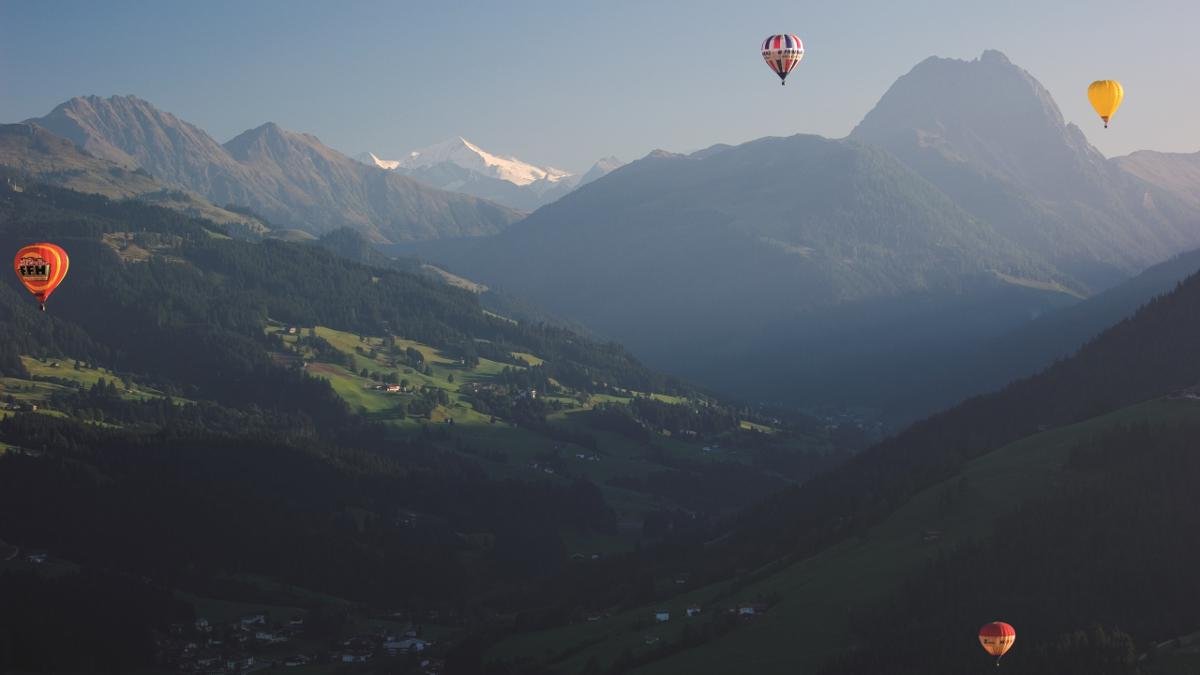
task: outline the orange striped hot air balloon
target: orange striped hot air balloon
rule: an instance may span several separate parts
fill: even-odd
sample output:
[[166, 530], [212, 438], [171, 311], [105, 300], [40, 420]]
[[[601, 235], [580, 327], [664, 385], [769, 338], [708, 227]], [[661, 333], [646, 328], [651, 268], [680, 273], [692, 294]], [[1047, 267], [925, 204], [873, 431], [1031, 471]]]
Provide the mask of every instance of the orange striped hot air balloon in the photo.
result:
[[1009, 624], [997, 621], [985, 625], [980, 629], [978, 638], [984, 650], [996, 658], [996, 666], [1000, 664], [1000, 658], [1011, 648], [1015, 641], [1015, 629]]
[[17, 252], [14, 261], [14, 270], [22, 283], [37, 299], [43, 312], [45, 309], [45, 302], [66, 276], [69, 266], [69, 257], [61, 247], [50, 243], [36, 243], [24, 247]]

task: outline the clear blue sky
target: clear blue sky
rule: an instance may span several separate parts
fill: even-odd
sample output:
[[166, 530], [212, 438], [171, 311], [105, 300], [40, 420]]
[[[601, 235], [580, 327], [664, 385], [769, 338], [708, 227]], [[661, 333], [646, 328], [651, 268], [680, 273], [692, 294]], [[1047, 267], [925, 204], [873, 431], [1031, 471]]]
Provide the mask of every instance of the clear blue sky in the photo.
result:
[[[760, 2], [616, 0], [589, 2], [323, 2], [248, 0], [241, 2], [72, 2], [0, 0], [0, 122], [42, 115], [74, 94], [135, 94], [200, 126], [222, 142], [267, 120], [313, 134], [347, 154], [370, 150], [387, 157], [459, 134], [497, 152], [580, 171], [605, 154], [631, 160], [655, 148], [686, 152], [716, 143], [803, 132], [838, 137], [847, 134], [896, 78], [929, 55], [974, 59], [986, 48], [997, 48], [1044, 82], [1070, 119], [1108, 156], [1143, 148], [1176, 151], [1200, 151], [1199, 94], [1189, 86], [1200, 62], [1200, 3], [1192, 1], [1114, 2], [1099, 0]], [[768, 33], [797, 32], [806, 42], [807, 56], [782, 89], [758, 56], [758, 44]], [[1112, 128], [1105, 132], [1086, 105], [1085, 85], [1100, 77], [1123, 80], [1128, 96]]]

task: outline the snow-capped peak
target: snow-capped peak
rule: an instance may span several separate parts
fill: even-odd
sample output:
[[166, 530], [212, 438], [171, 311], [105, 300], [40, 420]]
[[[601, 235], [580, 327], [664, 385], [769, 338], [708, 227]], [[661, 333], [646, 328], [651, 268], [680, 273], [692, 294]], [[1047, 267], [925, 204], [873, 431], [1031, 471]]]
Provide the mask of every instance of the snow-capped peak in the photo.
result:
[[464, 168], [521, 186], [541, 181], [554, 183], [573, 175], [568, 172], [550, 167], [539, 167], [515, 158], [495, 155], [484, 150], [462, 137], [457, 137], [410, 153], [401, 160], [383, 160], [371, 155], [374, 164], [383, 168], [409, 170], [450, 162]]
[[365, 152], [354, 155], [353, 159], [365, 164], [388, 170], [395, 170], [400, 162], [393, 160], [385, 160], [370, 152]]

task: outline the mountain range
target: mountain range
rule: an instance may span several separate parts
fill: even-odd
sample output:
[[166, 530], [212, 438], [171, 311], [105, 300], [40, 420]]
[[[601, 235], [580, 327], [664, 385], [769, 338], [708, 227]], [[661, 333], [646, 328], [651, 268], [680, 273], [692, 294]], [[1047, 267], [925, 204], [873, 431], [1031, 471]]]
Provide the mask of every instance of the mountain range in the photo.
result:
[[464, 138], [458, 137], [409, 153], [399, 160], [386, 160], [368, 152], [355, 157], [366, 164], [397, 172], [442, 189], [465, 193], [497, 202], [516, 209], [530, 211], [549, 203], [619, 167], [622, 163], [614, 157], [602, 158], [581, 176], [550, 167], [540, 167], [516, 158], [494, 155]]
[[222, 145], [199, 128], [134, 96], [95, 97], [76, 97], [60, 105], [44, 117], [26, 120], [69, 140], [92, 155], [131, 170], [139, 167], [167, 186], [190, 190], [217, 204], [230, 204], [253, 210], [281, 228], [294, 228], [317, 234], [350, 225], [377, 242], [452, 236], [472, 236], [498, 232], [519, 218], [517, 211], [467, 195], [439, 190], [402, 175], [363, 165], [322, 144], [315, 136], [288, 131], [271, 122], [246, 131]]
[[807, 405], [835, 404], [899, 411], [909, 420], [945, 403], [914, 394], [913, 385], [938, 370], [974, 367], [955, 356], [1041, 315], [1118, 283], [1152, 264], [1200, 245], [1200, 210], [1184, 194], [1185, 184], [1158, 184], [1128, 168], [1134, 160], [1107, 160], [1090, 145], [1079, 128], [1066, 123], [1049, 94], [1032, 76], [992, 50], [973, 61], [929, 58], [897, 81], [846, 140], [805, 136], [762, 139], [736, 146], [718, 146], [685, 156], [656, 151], [544, 207], [499, 235], [478, 241], [421, 243], [409, 249], [483, 282], [527, 297], [629, 345], [652, 363], [740, 395]]
[[[898, 80], [845, 140], [800, 136], [714, 146], [687, 156], [658, 151], [629, 165], [604, 159], [582, 177], [495, 154], [459, 137], [391, 161], [367, 154], [368, 165], [335, 152], [313, 137], [267, 123], [220, 145], [202, 130], [135, 97], [75, 98], [29, 124], [74, 142], [39, 145], [62, 152], [61, 166], [79, 164], [71, 184], [40, 174], [69, 187], [125, 181], [121, 194], [172, 195], [217, 220], [243, 219], [297, 240], [351, 226], [376, 244], [409, 242], [395, 250], [416, 253], [496, 292], [627, 344], [654, 364], [738, 395], [777, 402], [874, 408], [909, 420], [951, 400], [939, 383], [974, 381], [974, 369], [989, 370], [977, 345], [993, 343], [1029, 321], [1103, 290], [1170, 256], [1200, 245], [1200, 202], [1189, 178], [1200, 171], [1198, 156], [1145, 152], [1106, 160], [1060, 112], [1044, 86], [991, 49], [974, 61], [928, 58]], [[10, 153], [9, 165], [37, 163]], [[9, 144], [34, 158], [33, 145]]]
[[265, 234], [270, 229], [262, 220], [244, 211], [238, 212], [214, 205], [193, 192], [167, 187], [139, 168], [129, 169], [128, 165], [116, 164], [94, 156], [70, 141], [33, 124], [2, 124], [0, 128], [0, 166], [46, 183], [82, 192], [102, 195], [111, 199], [131, 199], [166, 207], [228, 226], [241, 233], [255, 236]]

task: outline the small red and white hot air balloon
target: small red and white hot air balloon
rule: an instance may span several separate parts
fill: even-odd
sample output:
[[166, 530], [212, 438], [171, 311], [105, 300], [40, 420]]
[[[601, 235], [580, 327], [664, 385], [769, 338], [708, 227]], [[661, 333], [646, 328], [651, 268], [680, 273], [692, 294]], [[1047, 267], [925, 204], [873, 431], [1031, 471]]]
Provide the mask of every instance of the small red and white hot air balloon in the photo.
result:
[[995, 657], [997, 666], [999, 665], [1000, 659], [1014, 644], [1016, 634], [1014, 628], [1008, 623], [996, 621], [987, 624], [980, 628], [978, 638], [981, 645], [990, 655]]
[[785, 84], [788, 75], [802, 59], [805, 53], [803, 44], [799, 37], [793, 34], [778, 34], [768, 37], [762, 44], [761, 52], [764, 60], [773, 72], [777, 74], [781, 80], [781, 85]]

